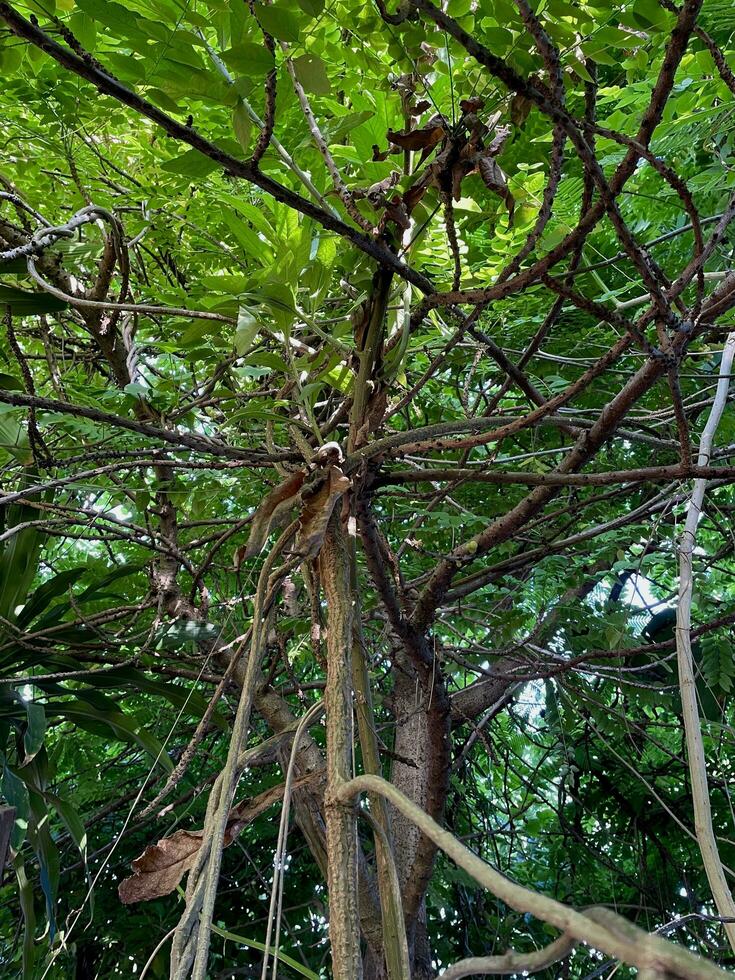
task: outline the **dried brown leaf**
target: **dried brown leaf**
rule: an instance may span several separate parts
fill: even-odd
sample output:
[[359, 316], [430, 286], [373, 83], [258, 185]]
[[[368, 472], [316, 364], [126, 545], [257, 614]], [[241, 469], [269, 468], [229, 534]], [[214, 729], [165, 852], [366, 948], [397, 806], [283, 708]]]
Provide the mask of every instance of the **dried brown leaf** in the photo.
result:
[[201, 845], [203, 833], [180, 830], [170, 837], [159, 840], [157, 844], [148, 846], [144, 852], [132, 862], [134, 874], [121, 882], [118, 888], [119, 898], [124, 905], [154, 899], [170, 893], [176, 888], [184, 874], [191, 868]]
[[375, 162], [381, 162], [387, 159], [388, 156], [395, 151], [389, 147], [385, 151], [381, 151], [378, 144], [372, 144], [372, 160]]
[[410, 218], [400, 195], [395, 195], [390, 203], [387, 205], [385, 214], [388, 219], [392, 220], [401, 231], [405, 231], [411, 228]]
[[511, 134], [511, 127], [507, 125], [497, 127], [492, 141], [487, 147], [485, 151], [485, 155], [490, 156], [496, 156], [500, 154]]
[[405, 133], [397, 133], [389, 129], [386, 136], [390, 142], [404, 150], [430, 150], [444, 138], [446, 131], [442, 125], [432, 125]]
[[510, 117], [513, 124], [519, 127], [522, 126], [529, 114], [533, 104], [531, 100], [522, 95], [518, 94], [513, 97], [510, 106]]
[[509, 224], [513, 223], [515, 200], [507, 185], [507, 177], [495, 160], [489, 156], [482, 156], [478, 162], [478, 171], [483, 181], [490, 190], [502, 197], [506, 204], [509, 216]]
[[485, 100], [479, 96], [475, 96], [470, 98], [461, 100], [460, 103], [460, 107], [464, 113], [473, 113], [483, 108], [485, 104]]
[[409, 215], [414, 209], [423, 197], [431, 184], [433, 176], [430, 170], [427, 170], [413, 185], [406, 190], [403, 196], [403, 203]]
[[303, 505], [299, 532], [296, 543], [296, 550], [306, 558], [315, 556], [321, 548], [328, 523], [335, 505], [350, 486], [350, 481], [338, 466], [331, 465], [322, 472], [317, 482], [302, 492]]
[[276, 511], [290, 505], [303, 485], [306, 472], [299, 470], [268, 494], [259, 507], [254, 517], [247, 545], [241, 560], [249, 558], [260, 553], [266, 541]]
[[459, 201], [461, 197], [461, 186], [465, 177], [474, 170], [474, 165], [464, 160], [460, 159], [453, 165], [451, 174], [452, 182], [452, 187], [451, 192], [454, 200]]
[[420, 46], [422, 53], [419, 57], [419, 61], [424, 63], [429, 67], [435, 63], [438, 56], [436, 51], [428, 42], [424, 41], [420, 43]]
[[367, 199], [374, 209], [384, 205], [387, 192], [393, 188], [401, 177], [398, 171], [392, 171], [390, 175], [382, 180], [371, 185], [366, 192]]
[[[124, 904], [150, 900], [170, 894], [176, 888], [184, 874], [193, 866], [203, 838], [203, 831], [190, 831], [180, 830], [169, 837], [159, 840], [157, 844], [148, 846], [144, 852], [132, 862], [133, 875], [120, 883], [118, 890], [120, 900]], [[252, 798], [247, 798], [231, 809], [224, 837], [224, 847], [229, 846], [244, 827], [284, 796], [285, 783], [281, 783]], [[316, 773], [311, 774], [293, 781], [292, 788], [296, 789], [305, 782], [313, 779]]]

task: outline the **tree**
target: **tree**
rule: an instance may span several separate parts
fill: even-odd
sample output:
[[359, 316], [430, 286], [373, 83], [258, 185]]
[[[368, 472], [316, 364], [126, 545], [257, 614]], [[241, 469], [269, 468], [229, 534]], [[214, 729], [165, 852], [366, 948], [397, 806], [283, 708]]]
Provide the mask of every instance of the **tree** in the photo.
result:
[[277, 968], [287, 975], [383, 978], [522, 974], [592, 978], [608, 969], [648, 978], [725, 977], [735, 949], [730, 795], [733, 661], [732, 418], [727, 405], [733, 346], [733, 39], [724, 2], [458, 0], [356, 5], [337, 0], [136, 0], [0, 3], [6, 159], [0, 172], [0, 297], [7, 341], [0, 378], [0, 741], [3, 800], [15, 810], [0, 932], [4, 976], [234, 976]]

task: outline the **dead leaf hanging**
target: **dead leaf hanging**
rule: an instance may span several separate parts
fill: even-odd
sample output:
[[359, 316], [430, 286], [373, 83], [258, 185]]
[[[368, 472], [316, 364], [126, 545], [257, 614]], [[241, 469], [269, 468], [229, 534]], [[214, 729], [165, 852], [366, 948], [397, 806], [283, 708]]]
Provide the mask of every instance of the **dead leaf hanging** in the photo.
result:
[[410, 229], [411, 225], [409, 215], [401, 196], [396, 194], [387, 206], [385, 212], [385, 218], [392, 220], [401, 231], [406, 231]]
[[461, 158], [453, 164], [451, 171], [451, 191], [452, 197], [455, 201], [459, 201], [461, 197], [461, 186], [465, 177], [475, 169], [474, 163]]
[[509, 224], [513, 223], [515, 200], [507, 185], [507, 179], [505, 174], [497, 163], [491, 156], [482, 155], [477, 164], [479, 174], [486, 186], [492, 191], [500, 196], [505, 201], [509, 217]]
[[519, 127], [522, 126], [528, 116], [533, 105], [532, 101], [523, 95], [517, 94], [512, 99], [510, 105], [510, 117], [513, 124]]
[[460, 100], [460, 107], [464, 113], [473, 113], [478, 111], [484, 107], [486, 101], [481, 97], [475, 96], [469, 98]]
[[392, 171], [390, 175], [382, 180], [371, 185], [365, 193], [368, 202], [376, 209], [385, 205], [386, 201], [386, 194], [395, 186], [400, 177], [399, 171]]
[[496, 128], [493, 139], [486, 149], [485, 154], [492, 157], [500, 154], [509, 138], [511, 133], [511, 127], [506, 125]]
[[388, 129], [387, 136], [388, 140], [402, 149], [411, 151], [420, 150], [429, 151], [440, 142], [447, 133], [442, 125], [431, 125], [406, 133], [398, 133]]
[[[169, 837], [159, 840], [157, 844], [148, 846], [144, 853], [132, 861], [133, 875], [123, 880], [118, 887], [119, 898], [124, 905], [151, 900], [170, 894], [176, 888], [185, 873], [193, 866], [203, 838], [203, 831], [191, 831], [179, 830]], [[281, 783], [252, 798], [245, 799], [230, 811], [224, 838], [224, 847], [229, 846], [245, 826], [284, 796], [285, 783]], [[293, 781], [291, 788], [295, 789], [315, 777], [317, 772]]]
[[305, 478], [304, 471], [299, 470], [268, 494], [259, 507], [254, 517], [247, 545], [241, 557], [241, 561], [259, 554], [265, 543], [276, 513], [291, 504], [303, 485]]
[[151, 900], [168, 894], [174, 890], [183, 876], [191, 867], [200, 848], [203, 835], [203, 831], [191, 832], [180, 830], [170, 837], [159, 840], [157, 844], [147, 847], [143, 854], [131, 862], [134, 874], [120, 883], [118, 890], [120, 900], [125, 904]]
[[389, 155], [399, 154], [401, 152], [399, 147], [395, 146], [389, 147], [384, 151], [381, 151], [378, 144], [372, 144], [372, 160], [375, 162], [381, 162], [387, 159]]
[[313, 557], [320, 550], [331, 514], [337, 502], [351, 485], [349, 480], [338, 466], [332, 465], [320, 472], [316, 482], [302, 492], [303, 506], [300, 527], [296, 543], [296, 549], [304, 558]]

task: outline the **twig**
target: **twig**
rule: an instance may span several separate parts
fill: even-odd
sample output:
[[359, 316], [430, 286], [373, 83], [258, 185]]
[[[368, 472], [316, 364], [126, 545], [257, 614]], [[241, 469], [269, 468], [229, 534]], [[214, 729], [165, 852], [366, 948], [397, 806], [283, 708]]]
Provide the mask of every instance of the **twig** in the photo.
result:
[[319, 127], [304, 89], [299, 80], [291, 58], [287, 56], [286, 65], [303, 113], [306, 119], [315, 144], [323, 158], [335, 189], [346, 210], [359, 227], [369, 234], [374, 235], [376, 230], [371, 222], [362, 215], [356, 205], [352, 194], [344, 182], [331, 154], [325, 138]]

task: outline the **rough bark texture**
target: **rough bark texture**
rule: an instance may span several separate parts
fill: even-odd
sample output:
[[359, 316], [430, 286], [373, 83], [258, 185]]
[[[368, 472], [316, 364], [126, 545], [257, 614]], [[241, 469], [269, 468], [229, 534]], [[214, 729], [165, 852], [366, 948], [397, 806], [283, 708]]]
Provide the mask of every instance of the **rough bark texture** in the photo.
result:
[[339, 513], [333, 513], [320, 554], [320, 571], [328, 606], [327, 669], [327, 684], [325, 694], [327, 749], [327, 786], [325, 796], [326, 834], [330, 907], [330, 939], [333, 973], [336, 980], [353, 980], [362, 976], [359, 935], [357, 831], [354, 801], [339, 801], [334, 794], [352, 776], [353, 727], [351, 672], [351, 657], [353, 608], [349, 580], [349, 558]]

